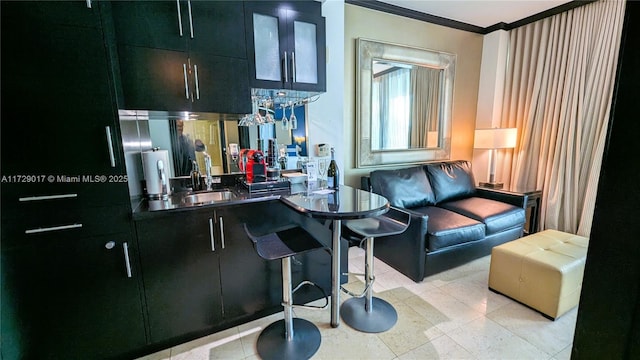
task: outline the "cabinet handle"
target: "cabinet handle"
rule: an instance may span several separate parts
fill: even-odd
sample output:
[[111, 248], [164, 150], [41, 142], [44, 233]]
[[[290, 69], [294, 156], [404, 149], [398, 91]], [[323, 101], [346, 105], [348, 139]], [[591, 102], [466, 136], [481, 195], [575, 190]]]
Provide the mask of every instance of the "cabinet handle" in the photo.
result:
[[192, 0], [188, 0], [188, 8], [190, 25], [190, 29], [191, 39], [195, 38], [194, 37], [193, 22], [192, 14], [191, 1]]
[[284, 53], [284, 82], [287, 83], [288, 81], [288, 58], [286, 50]]
[[105, 248], [109, 250], [113, 249], [115, 247], [115, 243], [114, 241], [110, 241], [105, 244]]
[[199, 92], [199, 86], [198, 73], [198, 69], [196, 64], [194, 64], [195, 85], [196, 99], [198, 100], [200, 99]]
[[18, 199], [20, 203], [21, 202], [35, 201], [50, 200], [60, 199], [67, 198], [75, 198], [79, 195], [75, 194], [61, 194], [59, 195], [48, 195], [40, 196], [22, 197]]
[[185, 84], [185, 93], [186, 99], [189, 99], [189, 92], [188, 81], [187, 68], [185, 63], [183, 63], [184, 82]]
[[226, 248], [225, 247], [225, 238], [224, 227], [223, 218], [221, 217], [219, 217], [220, 227], [221, 235], [221, 239], [222, 249]]
[[177, 10], [178, 21], [179, 29], [179, 36], [182, 37], [183, 35], [182, 25], [181, 14], [180, 4], [179, 0], [176, 0]]
[[25, 230], [25, 234], [30, 234], [47, 232], [63, 230], [69, 229], [80, 228], [82, 227], [82, 224], [72, 224], [70, 225], [64, 225], [51, 227], [31, 229]]
[[125, 261], [126, 269], [127, 273], [127, 277], [130, 278], [132, 277], [132, 273], [129, 255], [128, 247], [128, 243], [124, 241], [123, 246]]
[[110, 126], [106, 126], [105, 129], [106, 135], [109, 154], [110, 162], [111, 167], [114, 168], [116, 167], [115, 155], [114, 151], [112, 138], [111, 133]]
[[92, 8], [92, 0], [86, 0], [86, 4], [87, 8]]
[[209, 230], [210, 234], [211, 246], [212, 252], [215, 252], [215, 242], [214, 233], [213, 218], [209, 218]]
[[292, 52], [291, 56], [291, 60], [292, 78], [292, 82], [295, 83], [297, 82], [296, 70], [295, 59], [295, 52]]

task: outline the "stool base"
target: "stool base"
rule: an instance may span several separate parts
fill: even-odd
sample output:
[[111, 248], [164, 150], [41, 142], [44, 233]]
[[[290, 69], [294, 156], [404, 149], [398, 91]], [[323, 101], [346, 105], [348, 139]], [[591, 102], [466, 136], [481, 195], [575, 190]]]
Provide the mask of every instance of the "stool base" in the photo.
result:
[[284, 320], [280, 320], [273, 323], [266, 327], [260, 334], [257, 341], [257, 351], [259, 356], [264, 360], [277, 359], [309, 359], [316, 353], [320, 346], [321, 340], [320, 330], [312, 323], [306, 320], [299, 318], [293, 318], [293, 323], [294, 335], [292, 341], [287, 341], [285, 337], [285, 325]]
[[366, 298], [351, 298], [343, 302], [340, 308], [340, 313], [343, 320], [346, 324], [359, 331], [370, 333], [377, 333], [386, 331], [393, 327], [397, 321], [397, 313], [393, 306], [384, 300], [373, 296], [372, 301], [372, 308], [370, 313], [365, 310]]

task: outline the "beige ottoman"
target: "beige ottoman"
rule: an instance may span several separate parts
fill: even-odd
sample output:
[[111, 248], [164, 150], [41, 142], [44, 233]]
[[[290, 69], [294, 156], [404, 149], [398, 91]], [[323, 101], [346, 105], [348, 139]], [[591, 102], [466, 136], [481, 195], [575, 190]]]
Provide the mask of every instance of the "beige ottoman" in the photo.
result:
[[580, 295], [588, 243], [587, 238], [554, 230], [546, 230], [494, 247], [492, 251], [489, 278], [489, 288], [494, 291], [505, 295], [530, 307], [553, 319], [557, 318], [578, 304]]

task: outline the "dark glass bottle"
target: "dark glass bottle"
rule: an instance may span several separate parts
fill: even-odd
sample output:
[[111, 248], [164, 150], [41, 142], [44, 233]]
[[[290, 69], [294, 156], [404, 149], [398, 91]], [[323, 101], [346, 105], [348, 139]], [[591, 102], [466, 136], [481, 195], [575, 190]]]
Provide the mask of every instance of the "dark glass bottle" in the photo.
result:
[[191, 183], [192, 181], [192, 191], [197, 191], [202, 190], [202, 184], [201, 175], [199, 169], [199, 167], [196, 160], [192, 160]]
[[338, 190], [339, 186], [339, 170], [337, 164], [335, 160], [335, 152], [334, 148], [331, 148], [331, 160], [327, 170], [327, 187], [330, 189]]

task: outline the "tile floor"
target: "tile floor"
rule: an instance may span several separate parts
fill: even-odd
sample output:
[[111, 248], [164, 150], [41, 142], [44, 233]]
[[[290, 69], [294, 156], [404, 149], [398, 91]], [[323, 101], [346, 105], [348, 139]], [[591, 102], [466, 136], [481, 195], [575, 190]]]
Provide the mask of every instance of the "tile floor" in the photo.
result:
[[[538, 313], [507, 298], [489, 291], [487, 287], [490, 255], [457, 268], [426, 278], [422, 283], [415, 283], [377, 259], [374, 264], [376, 277], [374, 288], [375, 295], [390, 302], [398, 312], [398, 323], [386, 333], [368, 334], [357, 332], [343, 323], [336, 330], [329, 325], [330, 309], [320, 310], [294, 309], [295, 315], [313, 322], [321, 329], [322, 341], [320, 348], [312, 359], [387, 359], [391, 360], [420, 359], [550, 359], [557, 360], [570, 359], [577, 309], [573, 309], [555, 321], [550, 321]], [[261, 330], [272, 322], [282, 318], [282, 312], [146, 356], [139, 360], [161, 360], [259, 359], [255, 349], [256, 340]], [[364, 251], [350, 247], [350, 271], [363, 273]], [[348, 286], [355, 290], [362, 289], [362, 280], [351, 275]], [[342, 294], [342, 301], [349, 296]]]

